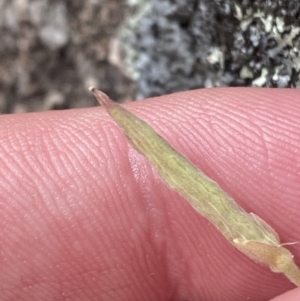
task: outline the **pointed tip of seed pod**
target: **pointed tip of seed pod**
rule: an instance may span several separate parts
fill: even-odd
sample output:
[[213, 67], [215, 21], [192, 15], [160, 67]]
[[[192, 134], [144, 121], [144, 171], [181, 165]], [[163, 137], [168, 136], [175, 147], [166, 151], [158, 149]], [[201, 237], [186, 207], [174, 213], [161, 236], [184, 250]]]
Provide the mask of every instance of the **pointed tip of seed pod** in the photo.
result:
[[90, 88], [89, 86], [89, 91], [93, 94], [99, 103], [101, 105], [107, 108], [112, 107], [114, 104], [112, 100], [103, 92], [97, 89], [92, 86]]

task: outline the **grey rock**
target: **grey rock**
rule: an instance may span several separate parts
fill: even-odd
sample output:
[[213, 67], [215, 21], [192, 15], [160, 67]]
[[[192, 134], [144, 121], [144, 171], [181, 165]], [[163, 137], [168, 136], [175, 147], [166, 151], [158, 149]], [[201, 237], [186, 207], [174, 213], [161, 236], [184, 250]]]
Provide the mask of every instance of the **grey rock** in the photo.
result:
[[96, 102], [86, 88], [90, 85], [95, 85], [116, 100], [132, 99], [134, 92], [134, 84], [120, 72], [119, 68], [109, 62], [109, 45], [125, 15], [125, 0], [0, 0], [0, 113], [10, 113], [94, 106]]
[[132, 17], [120, 31], [119, 36], [125, 57], [124, 62], [124, 68], [126, 72], [137, 84], [137, 99], [179, 91], [205, 87], [230, 86], [298, 87], [300, 84], [299, 76], [300, 68], [300, 2], [296, 0], [246, 0], [242, 1], [234, 0], [155, 0], [149, 1], [141, 0], [132, 3], [133, 9]]
[[[39, 36], [41, 40], [49, 49], [54, 50], [60, 49], [66, 45], [69, 39], [69, 31], [66, 12], [67, 14], [66, 5], [63, 3], [52, 4], [50, 7], [49, 5], [49, 11], [45, 15], [44, 25], [39, 32]], [[41, 22], [36, 17], [35, 22]]]

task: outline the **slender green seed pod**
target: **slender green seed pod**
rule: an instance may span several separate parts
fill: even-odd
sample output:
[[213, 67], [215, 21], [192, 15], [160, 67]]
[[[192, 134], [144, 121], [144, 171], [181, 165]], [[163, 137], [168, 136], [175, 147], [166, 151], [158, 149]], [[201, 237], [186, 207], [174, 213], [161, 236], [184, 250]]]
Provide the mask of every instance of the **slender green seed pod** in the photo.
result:
[[225, 237], [231, 244], [251, 259], [260, 264], [268, 267], [274, 272], [285, 274], [288, 279], [296, 285], [300, 287], [300, 271], [293, 259], [293, 255], [281, 244], [278, 236], [274, 229], [258, 216], [253, 213], [248, 213], [241, 207], [225, 192], [221, 188], [218, 184], [211, 179], [179, 153], [148, 124], [119, 105], [110, 100], [107, 95], [91, 87], [90, 90], [94, 95], [101, 105], [103, 105], [111, 116], [120, 127], [135, 149], [145, 156], [156, 170], [167, 185], [181, 194], [200, 214], [211, 222]]

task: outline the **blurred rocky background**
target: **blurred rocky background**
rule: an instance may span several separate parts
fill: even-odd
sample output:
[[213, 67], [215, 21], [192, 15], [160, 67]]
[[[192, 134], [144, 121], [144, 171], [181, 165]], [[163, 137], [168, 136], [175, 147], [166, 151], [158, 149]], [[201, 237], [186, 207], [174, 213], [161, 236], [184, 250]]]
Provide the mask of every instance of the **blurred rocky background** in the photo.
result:
[[109, 94], [113, 99], [124, 100], [133, 98], [133, 82], [121, 73], [119, 68], [110, 63], [109, 58], [111, 41], [125, 18], [126, 10], [125, 1], [118, 0], [0, 0], [0, 109], [2, 113], [10, 113], [93, 106], [96, 102], [86, 89], [91, 85], [97, 86]]
[[297, 89], [300, 85], [300, 0], [85, 0], [0, 0], [0, 113], [12, 113], [93, 106], [97, 103], [87, 92], [88, 86], [93, 85], [109, 94], [111, 98], [121, 102], [196, 88], [226, 86], [290, 87]]

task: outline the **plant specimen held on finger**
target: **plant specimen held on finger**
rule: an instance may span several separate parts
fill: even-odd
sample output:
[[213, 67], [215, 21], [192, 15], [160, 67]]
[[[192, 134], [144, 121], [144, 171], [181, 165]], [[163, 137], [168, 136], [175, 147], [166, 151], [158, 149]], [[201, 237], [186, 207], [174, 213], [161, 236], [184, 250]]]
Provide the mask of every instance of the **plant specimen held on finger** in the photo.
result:
[[293, 260], [293, 256], [290, 252], [280, 240], [275, 230], [262, 219], [254, 213], [248, 213], [240, 206], [215, 182], [207, 176], [178, 152], [148, 124], [121, 106], [110, 100], [107, 95], [94, 88], [89, 89], [95, 96], [101, 105], [103, 105], [111, 116], [120, 127], [135, 149], [145, 156], [156, 170], [167, 185], [181, 194], [200, 214], [211, 222], [224, 236], [232, 245], [251, 259], [258, 263], [269, 267], [273, 272], [282, 273], [292, 282], [296, 285], [300, 287], [300, 270]]

